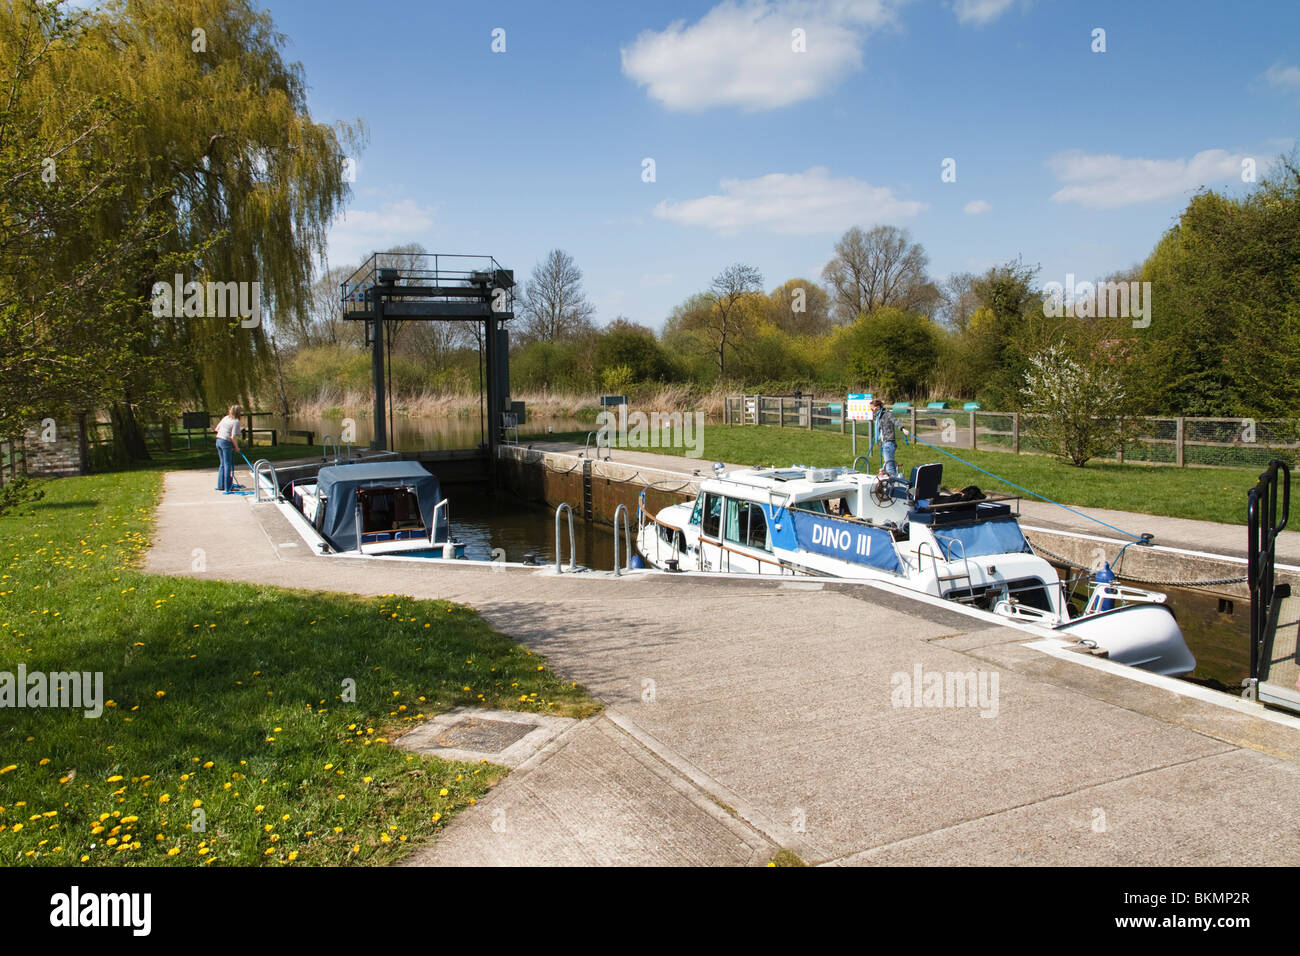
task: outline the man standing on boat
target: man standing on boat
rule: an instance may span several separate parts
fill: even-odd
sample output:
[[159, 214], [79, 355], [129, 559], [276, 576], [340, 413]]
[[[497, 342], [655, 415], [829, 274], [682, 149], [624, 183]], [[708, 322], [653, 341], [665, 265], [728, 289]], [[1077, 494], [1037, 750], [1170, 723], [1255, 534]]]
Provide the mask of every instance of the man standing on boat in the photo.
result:
[[241, 425], [242, 407], [238, 404], [230, 406], [228, 413], [219, 423], [216, 430], [216, 445], [219, 457], [218, 485], [216, 490], [227, 494], [234, 493], [234, 454], [239, 451], [238, 439], [242, 429]]
[[873, 398], [870, 404], [882, 450], [884, 471], [892, 478], [899, 478], [899, 471], [895, 460], [896, 452], [896, 434], [897, 424], [890, 411], [879, 398]]

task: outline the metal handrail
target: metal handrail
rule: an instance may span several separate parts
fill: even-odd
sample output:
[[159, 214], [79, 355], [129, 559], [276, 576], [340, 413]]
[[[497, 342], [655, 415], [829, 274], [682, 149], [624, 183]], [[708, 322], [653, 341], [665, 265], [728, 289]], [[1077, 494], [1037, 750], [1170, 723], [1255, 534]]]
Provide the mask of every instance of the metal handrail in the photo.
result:
[[606, 455], [602, 460], [599, 452], [601, 447], [600, 440], [600, 432], [587, 432], [583, 455], [585, 458], [590, 450], [593, 436], [595, 436], [596, 460], [612, 461], [612, 452], [607, 441], [604, 447], [606, 448]]
[[450, 540], [450, 525], [448, 499], [444, 498], [435, 505], [431, 520], [431, 526], [429, 530], [429, 539], [431, 544], [436, 543], [436, 533], [438, 522], [438, 514], [440, 509], [444, 510], [447, 516], [448, 524], [448, 540]]
[[868, 455], [859, 455], [854, 458], [852, 466], [852, 471], [861, 473], [858, 467], [858, 461], [866, 461], [869, 467], [870, 465], [870, 459]]
[[327, 459], [331, 441], [333, 442], [335, 463], [337, 463], [341, 454], [339, 443], [335, 436], [331, 435], [325, 435], [322, 439], [322, 461]]
[[557, 574], [563, 573], [561, 565], [561, 532], [560, 517], [562, 513], [567, 512], [568, 516], [570, 551], [569, 572], [577, 571], [576, 558], [576, 536], [572, 508], [567, 502], [563, 502], [556, 508], [555, 519], [555, 569]]
[[[271, 462], [265, 459], [260, 459], [253, 465], [253, 475], [255, 499], [256, 502], [280, 500], [281, 490], [275, 470]], [[270, 497], [263, 499], [262, 494], [261, 478], [264, 470], [269, 471], [269, 478], [273, 493]]]
[[623, 529], [625, 542], [626, 560], [626, 567], [630, 572], [631, 566], [631, 539], [628, 520], [628, 511], [625, 504], [620, 503], [617, 507], [614, 516], [614, 572], [616, 577], [621, 575], [619, 564], [619, 517], [621, 512], [623, 523]]

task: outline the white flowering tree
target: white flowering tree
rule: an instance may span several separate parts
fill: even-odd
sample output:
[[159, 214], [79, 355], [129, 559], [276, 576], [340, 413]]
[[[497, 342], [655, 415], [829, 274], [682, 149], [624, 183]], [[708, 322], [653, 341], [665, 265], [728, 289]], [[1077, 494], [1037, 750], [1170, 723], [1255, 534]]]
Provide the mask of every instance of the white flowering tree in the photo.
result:
[[1118, 371], [1102, 359], [1077, 361], [1056, 344], [1031, 357], [1021, 392], [1025, 400], [1024, 411], [1033, 417], [1034, 431], [1044, 439], [1057, 457], [1083, 468], [1090, 459], [1116, 451], [1129, 435], [1133, 422], [1127, 411], [1129, 402]]

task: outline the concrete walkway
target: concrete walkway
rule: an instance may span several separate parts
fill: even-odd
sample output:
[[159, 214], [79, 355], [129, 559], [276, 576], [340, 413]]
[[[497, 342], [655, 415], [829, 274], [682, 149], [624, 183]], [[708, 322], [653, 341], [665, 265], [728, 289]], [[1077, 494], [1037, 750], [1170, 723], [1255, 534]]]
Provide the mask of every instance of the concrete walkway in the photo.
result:
[[[562, 677], [583, 683], [607, 705], [603, 716], [580, 724], [510, 775], [477, 807], [458, 817], [436, 844], [414, 854], [411, 864], [756, 864], [784, 846], [811, 863], [1227, 864], [1243, 861], [1291, 866], [1300, 853], [1300, 720], [1267, 718], [1255, 705], [1222, 706], [1176, 692], [1177, 684], [1158, 678], [1145, 683], [1026, 647], [1027, 633], [879, 588], [812, 581], [766, 581], [674, 576], [561, 576], [535, 570], [313, 556], [276, 506], [213, 494], [210, 473], [169, 473], [147, 568], [158, 573], [195, 575], [193, 549], [203, 549], [207, 577], [369, 594], [397, 593], [471, 603], [501, 630], [542, 653]], [[899, 686], [923, 674], [983, 673], [991, 694], [983, 707], [900, 707]]]

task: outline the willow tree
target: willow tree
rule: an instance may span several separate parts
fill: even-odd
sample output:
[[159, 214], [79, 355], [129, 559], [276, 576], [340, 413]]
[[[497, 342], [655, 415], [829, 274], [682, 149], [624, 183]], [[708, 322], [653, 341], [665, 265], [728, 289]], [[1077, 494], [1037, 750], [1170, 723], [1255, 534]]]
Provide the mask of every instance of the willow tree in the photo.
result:
[[129, 105], [113, 91], [75, 83], [86, 22], [83, 15], [33, 0], [0, 0], [0, 206], [0, 437], [12, 437], [35, 419], [63, 416], [99, 406], [120, 394], [118, 369], [130, 364], [140, 347], [139, 330], [110, 326], [106, 318], [133, 306], [136, 276], [157, 258], [158, 241], [171, 227], [171, 217], [149, 208], [157, 204], [127, 198], [125, 186], [134, 172], [131, 158], [116, 148], [114, 131], [132, 123]]
[[137, 331], [139, 347], [122, 369], [114, 419], [133, 456], [146, 455], [134, 411], [174, 412], [179, 400], [202, 400], [218, 408], [239, 397], [248, 403], [271, 373], [269, 341], [263, 324], [253, 324], [253, 316], [175, 315], [152, 307], [156, 283], [172, 283], [178, 271], [184, 283], [258, 283], [260, 315], [297, 315], [310, 307], [313, 263], [323, 257], [327, 227], [350, 192], [343, 169], [347, 151], [359, 147], [360, 125], [324, 125], [311, 120], [301, 65], [285, 63], [280, 53], [285, 39], [268, 16], [245, 0], [120, 0], [91, 15], [90, 26], [80, 37], [72, 82], [76, 88], [109, 93], [125, 102], [131, 121], [115, 124], [113, 150], [131, 160], [130, 176], [116, 201], [85, 234], [86, 248], [132, 221], [142, 207], [167, 218], [170, 228], [157, 238], [150, 265], [129, 277], [135, 290], [131, 306], [113, 310], [114, 327]]

